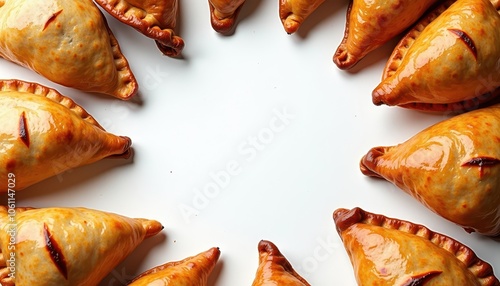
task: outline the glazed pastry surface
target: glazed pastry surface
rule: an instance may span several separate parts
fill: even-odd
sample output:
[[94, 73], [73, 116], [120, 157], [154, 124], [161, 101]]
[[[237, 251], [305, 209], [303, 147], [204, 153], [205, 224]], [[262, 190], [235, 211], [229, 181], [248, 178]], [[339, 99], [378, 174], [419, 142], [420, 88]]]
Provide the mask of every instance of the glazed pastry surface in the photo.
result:
[[295, 271], [290, 263], [273, 243], [269, 241], [264, 240], [260, 241], [258, 246], [259, 258], [259, 264], [255, 279], [253, 282], [252, 286], [268, 286], [277, 285], [300, 286], [309, 286], [310, 284]]
[[129, 286], [149, 286], [153, 285], [164, 286], [188, 286], [192, 285], [201, 286], [206, 286], [210, 275], [217, 262], [220, 255], [220, 249], [215, 247], [191, 257], [186, 258], [180, 261], [170, 262], [153, 268], [141, 274], [130, 283]]
[[[115, 135], [107, 132], [82, 108], [73, 101], [54, 90], [37, 84], [14, 80], [0, 81], [0, 119], [1, 123], [0, 128], [0, 180], [8, 181], [9, 172], [16, 176], [16, 191], [21, 190], [38, 182], [61, 173], [67, 170], [95, 162], [109, 156], [128, 157], [130, 153], [131, 140], [127, 137]], [[7, 192], [7, 184], [0, 187], [0, 192]]]
[[459, 242], [447, 236], [434, 232], [423, 226], [406, 221], [390, 218], [380, 215], [367, 212], [359, 208], [350, 210], [344, 209], [337, 209], [334, 213], [335, 224], [351, 261], [358, 285], [467, 285], [496, 286], [500, 283], [494, 275], [491, 265], [479, 259], [471, 249]]
[[302, 24], [309, 16], [313, 12], [325, 1], [323, 0], [280, 0], [279, 5], [279, 15], [282, 23], [285, 30], [288, 34], [292, 34], [296, 32]]
[[240, 10], [245, 1], [246, 0], [209, 0], [210, 16], [211, 24], [214, 30], [220, 33], [229, 33], [233, 29], [236, 24], [237, 18]]
[[0, 56], [6, 59], [26, 67], [59, 84], [85, 91], [106, 94], [122, 99], [128, 99], [137, 93], [138, 85], [126, 59], [121, 52], [118, 43], [109, 29], [105, 19], [100, 11], [92, 1], [84, 0], [65, 1], [61, 0], [4, 0], [0, 6]]
[[460, 225], [468, 231], [476, 231], [487, 236], [500, 236], [500, 104], [489, 107], [468, 112], [442, 121], [420, 132], [405, 142], [398, 145], [372, 148], [361, 160], [360, 166], [361, 170], [365, 175], [383, 178], [397, 186], [421, 202], [436, 213], [447, 219]]
[[154, 39], [160, 51], [165, 55], [172, 57], [180, 55], [185, 43], [182, 38], [176, 35], [174, 29], [176, 28], [179, 8], [178, 0], [95, 0], [101, 7], [118, 20], [134, 28], [147, 37]]
[[[384, 73], [388, 76], [374, 89], [372, 96], [373, 103], [377, 105], [403, 106], [411, 109], [436, 110], [451, 110], [476, 107], [479, 103], [490, 100], [494, 96], [498, 96], [498, 88], [500, 80], [500, 75], [497, 64], [500, 60], [500, 16], [495, 6], [489, 0], [459, 0], [452, 4], [432, 21], [425, 20], [406, 37], [402, 40], [403, 44], [398, 47], [387, 64], [391, 70]], [[419, 33], [426, 21], [428, 25]]]
[[344, 37], [333, 58], [334, 63], [341, 69], [350, 69], [369, 53], [395, 37], [413, 24], [436, 0], [424, 0], [420, 1], [404, 0], [393, 0], [387, 1], [377, 0], [373, 1], [365, 0], [352, 0], [349, 5], [347, 12], [346, 23]]
[[[16, 286], [49, 285], [87, 286], [96, 285], [146, 238], [155, 235], [161, 231], [163, 227], [159, 222], [152, 220], [130, 218], [116, 214], [83, 208], [16, 208], [15, 223], [13, 227], [8, 207], [0, 207], [0, 236], [2, 256], [0, 263], [0, 283], [5, 286], [16, 285]], [[11, 253], [15, 253], [15, 279], [9, 276], [10, 271], [5, 262], [11, 257]], [[15, 249], [11, 249], [9, 232], [14, 226], [16, 234]]]

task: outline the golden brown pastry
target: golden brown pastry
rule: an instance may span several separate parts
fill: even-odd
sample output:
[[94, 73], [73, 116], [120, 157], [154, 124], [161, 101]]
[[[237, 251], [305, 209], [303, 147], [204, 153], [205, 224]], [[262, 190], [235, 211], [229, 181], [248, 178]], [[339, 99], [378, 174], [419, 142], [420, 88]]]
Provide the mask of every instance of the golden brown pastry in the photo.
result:
[[439, 215], [463, 227], [468, 231], [475, 231], [490, 236], [500, 236], [500, 105], [493, 106], [468, 112], [445, 120], [427, 128], [403, 143], [395, 146], [379, 147], [372, 148], [361, 160], [360, 167], [363, 174], [385, 179], [411, 195]]
[[182, 38], [176, 35], [174, 30], [177, 25], [178, 9], [178, 0], [94, 0], [111, 15], [120, 21], [134, 28], [149, 38], [154, 39], [160, 51], [165, 55], [172, 57], [179, 56], [184, 46], [184, 42]]
[[210, 16], [212, 26], [214, 30], [220, 33], [229, 33], [233, 28], [235, 26], [238, 15], [245, 1], [246, 0], [209, 0]]
[[433, 19], [439, 12], [432, 13], [405, 37], [396, 49], [388, 62], [384, 73], [387, 77], [375, 88], [372, 94], [373, 103], [377, 105], [403, 106], [407, 108], [434, 111], [458, 111], [476, 108], [482, 103], [492, 99], [498, 95], [500, 83], [500, 73], [497, 66], [500, 61], [500, 16], [495, 6], [489, 0], [458, 0]]
[[299, 286], [309, 286], [310, 284], [295, 271], [290, 263], [280, 252], [276, 245], [269, 241], [261, 240], [258, 245], [259, 259], [259, 266], [254, 280], [252, 286], [269, 286], [276, 285]]
[[168, 286], [168, 285], [175, 286], [186, 285], [207, 286], [208, 278], [217, 262], [220, 255], [220, 249], [215, 247], [206, 251], [180, 261], [170, 262], [153, 268], [144, 272], [137, 277], [128, 285], [131, 286], [144, 286], [157, 285]]
[[369, 53], [395, 37], [413, 24], [437, 0], [424, 0], [420, 1], [406, 0], [392, 0], [388, 1], [378, 0], [373, 1], [367, 0], [351, 0], [347, 10], [346, 23], [344, 37], [336, 51], [333, 58], [334, 63], [341, 69], [350, 69]]
[[121, 52], [117, 41], [108, 27], [105, 19], [100, 11], [92, 1], [86, 0], [75, 0], [71, 1], [57, 0], [5, 0], [0, 2], [0, 56], [6, 59], [26, 67], [59, 84], [85, 91], [106, 94], [122, 99], [128, 99], [137, 93], [138, 85], [126, 59]]
[[351, 261], [356, 279], [359, 285], [463, 285], [496, 286], [500, 285], [499, 281], [494, 275], [491, 265], [477, 257], [473, 250], [459, 242], [447, 236], [432, 231], [424, 226], [405, 221], [367, 212], [359, 208], [349, 209], [338, 209], [333, 213], [336, 227]]
[[144, 239], [157, 234], [163, 229], [162, 225], [154, 220], [130, 218], [116, 214], [84, 208], [18, 208], [14, 209], [3, 206], [0, 210], [0, 238], [1, 246], [0, 273], [0, 283], [4, 286], [41, 286], [48, 285], [89, 286], [96, 285], [141, 243]]
[[296, 32], [302, 24], [309, 16], [313, 12], [325, 1], [323, 0], [279, 0], [279, 13], [281, 21], [285, 30], [288, 34], [292, 34]]
[[[131, 153], [130, 149], [131, 141], [128, 137], [114, 135], [105, 131], [85, 110], [73, 101], [54, 90], [35, 83], [30, 83], [17, 80], [0, 80], [0, 144], [0, 179], [7, 183], [9, 175], [15, 177], [15, 191], [21, 190], [40, 181], [73, 168], [95, 162], [109, 156], [129, 157]], [[0, 192], [6, 192], [8, 185], [2, 184]]]

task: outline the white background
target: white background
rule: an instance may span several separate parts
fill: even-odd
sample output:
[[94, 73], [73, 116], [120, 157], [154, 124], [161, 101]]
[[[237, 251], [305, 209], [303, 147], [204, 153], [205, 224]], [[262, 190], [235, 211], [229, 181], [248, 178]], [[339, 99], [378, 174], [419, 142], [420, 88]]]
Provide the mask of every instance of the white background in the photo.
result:
[[[70, 171], [17, 193], [18, 206], [81, 206], [113, 212], [133, 217], [145, 217], [161, 221], [166, 226], [162, 234], [147, 240], [103, 281], [102, 285], [118, 285], [145, 270], [168, 261], [179, 260], [218, 245], [222, 253], [209, 285], [251, 285], [258, 263], [257, 244], [262, 239], [272, 240], [298, 272], [313, 285], [355, 285], [352, 267], [334, 226], [332, 214], [336, 208], [361, 207], [368, 211], [420, 223], [465, 243], [500, 273], [499, 243], [476, 234], [468, 234], [457, 226], [437, 216], [388, 182], [363, 176], [359, 170], [359, 160], [371, 147], [401, 143], [421, 130], [446, 117], [371, 104], [371, 92], [380, 80], [383, 67], [396, 41], [389, 43], [367, 57], [350, 72], [338, 70], [331, 58], [343, 36], [347, 1], [326, 1], [294, 35], [286, 35], [278, 16], [278, 1], [248, 0], [241, 12], [235, 33], [228, 36], [218, 35], [210, 26], [208, 2], [185, 0], [180, 3], [179, 33], [186, 45], [181, 60], [162, 56], [153, 41], [108, 16], [109, 23], [139, 82], [141, 101], [124, 102], [108, 97], [84, 93], [49, 82], [31, 71], [3, 60], [0, 61], [0, 77], [35, 81], [57, 89], [83, 106], [110, 132], [131, 137], [135, 154], [133, 160], [106, 160]], [[280, 120], [279, 113], [289, 114], [286, 120]], [[213, 178], [225, 178], [224, 183]], [[201, 197], [204, 191], [210, 196]]]

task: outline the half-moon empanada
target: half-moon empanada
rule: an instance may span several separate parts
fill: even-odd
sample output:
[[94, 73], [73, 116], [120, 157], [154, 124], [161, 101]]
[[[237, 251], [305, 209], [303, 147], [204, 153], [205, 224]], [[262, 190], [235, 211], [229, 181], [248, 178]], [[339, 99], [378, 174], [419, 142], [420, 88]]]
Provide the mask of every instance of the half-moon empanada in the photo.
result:
[[295, 271], [290, 263], [279, 250], [276, 245], [269, 241], [261, 240], [258, 245], [259, 259], [259, 264], [255, 278], [253, 282], [252, 286], [276, 285], [299, 286], [309, 286], [310, 284]]
[[346, 23], [344, 36], [334, 55], [333, 60], [336, 65], [341, 69], [350, 69], [369, 53], [395, 37], [413, 24], [437, 0], [424, 0], [420, 1], [408, 0], [392, 0], [388, 1], [378, 0], [373, 1], [369, 0], [351, 0], [347, 10]]
[[91, 0], [75, 0], [71, 1], [57, 0], [5, 0], [0, 2], [0, 56], [6, 59], [31, 69], [55, 83], [85, 91], [106, 94], [122, 99], [128, 99], [137, 93], [138, 85], [125, 57], [121, 52], [117, 41], [108, 27], [105, 19], [99, 9]]
[[184, 42], [182, 38], [176, 35], [174, 30], [177, 25], [178, 9], [178, 0], [94, 0], [111, 15], [120, 21], [134, 28], [147, 37], [154, 39], [160, 51], [165, 55], [172, 57], [179, 56], [184, 46]]
[[458, 0], [432, 20], [443, 8], [423, 19], [402, 41], [396, 49], [387, 64], [385, 73], [386, 77], [374, 90], [372, 94], [373, 104], [380, 105], [401, 106], [412, 109], [435, 111], [458, 111], [476, 108], [483, 102], [490, 100], [499, 95], [500, 75], [498, 64], [500, 60], [500, 16], [495, 6], [488, 0]]
[[210, 16], [212, 28], [216, 31], [220, 33], [228, 33], [232, 30], [236, 23], [238, 15], [245, 1], [246, 0], [209, 0]]
[[302, 24], [309, 16], [313, 12], [325, 1], [323, 0], [279, 0], [279, 15], [282, 23], [285, 30], [288, 34], [292, 34], [296, 32]]
[[63, 285], [74, 286], [82, 285], [89, 286], [96, 285], [141, 243], [145, 238], [155, 235], [164, 228], [160, 223], [154, 220], [130, 218], [116, 214], [84, 208], [10, 208], [3, 206], [0, 210], [0, 236], [1, 248], [0, 271], [0, 283], [4, 286], [42, 286]]
[[[7, 182], [9, 173], [16, 177], [16, 190], [21, 190], [40, 181], [73, 168], [95, 162], [109, 156], [129, 157], [131, 153], [130, 149], [131, 141], [128, 137], [114, 135], [105, 131], [86, 111], [72, 100], [51, 89], [35, 83], [30, 83], [17, 80], [0, 80], [0, 144], [0, 180]], [[7, 185], [0, 186], [0, 192], [7, 192]]]
[[153, 285], [172, 286], [187, 285], [206, 286], [208, 282], [208, 279], [217, 262], [220, 255], [220, 249], [215, 247], [191, 257], [186, 258], [180, 261], [170, 262], [153, 268], [144, 272], [137, 277], [128, 285], [131, 286], [146, 286]]
[[445, 235], [431, 231], [424, 226], [405, 221], [367, 212], [359, 208], [349, 209], [337, 209], [334, 213], [335, 224], [352, 264], [356, 279], [359, 285], [461, 285], [496, 286], [500, 285], [499, 281], [494, 275], [491, 265], [477, 257], [473, 250], [461, 243]]
[[439, 215], [463, 227], [468, 231], [476, 231], [487, 236], [500, 236], [500, 104], [488, 107], [468, 112], [445, 120], [427, 128], [403, 143], [395, 146], [379, 147], [372, 148], [361, 160], [360, 167], [363, 174], [385, 179], [411, 195]]

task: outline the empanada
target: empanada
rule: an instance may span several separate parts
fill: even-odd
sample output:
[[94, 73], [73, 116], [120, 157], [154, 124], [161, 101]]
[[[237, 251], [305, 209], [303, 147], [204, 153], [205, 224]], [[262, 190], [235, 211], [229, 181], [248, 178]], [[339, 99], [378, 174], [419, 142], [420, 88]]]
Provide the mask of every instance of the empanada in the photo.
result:
[[439, 215], [463, 227], [468, 231], [476, 231], [487, 236], [500, 236], [500, 104], [468, 112], [445, 120], [427, 128], [403, 143], [395, 146], [379, 147], [372, 148], [361, 160], [360, 167], [363, 174], [385, 179], [405, 191]]
[[172, 57], [179, 56], [184, 46], [184, 42], [182, 38], [176, 35], [174, 30], [177, 26], [178, 10], [178, 0], [94, 0], [111, 15], [120, 21], [134, 28], [147, 37], [154, 39], [160, 51], [165, 55]]
[[154, 220], [130, 218], [116, 214], [84, 208], [10, 208], [3, 206], [0, 210], [0, 238], [1, 246], [0, 273], [0, 283], [4, 286], [44, 286], [63, 285], [74, 286], [82, 285], [89, 286], [96, 285], [141, 243], [145, 238], [155, 235], [164, 228], [159, 222]]
[[245, 1], [246, 0], [209, 0], [210, 16], [212, 28], [216, 31], [220, 33], [228, 33], [234, 28], [239, 13]]
[[288, 34], [292, 34], [296, 32], [302, 24], [309, 16], [313, 12], [325, 1], [323, 0], [279, 0], [279, 15], [282, 23], [285, 30]]
[[295, 271], [289, 261], [281, 253], [275, 244], [269, 241], [261, 240], [258, 245], [259, 259], [259, 264], [255, 278], [253, 282], [252, 286], [276, 285], [299, 286], [309, 286], [310, 284]]
[[55, 83], [85, 91], [106, 94], [122, 99], [128, 99], [137, 93], [138, 85], [125, 57], [121, 52], [117, 41], [108, 27], [105, 19], [99, 9], [92, 1], [86, 0], [5, 0], [0, 2], [0, 56], [6, 59], [31, 69]]
[[349, 209], [338, 209], [333, 213], [336, 227], [351, 261], [358, 285], [451, 285], [499, 286], [500, 282], [494, 275], [491, 265], [477, 257], [473, 250], [461, 243], [447, 236], [432, 231], [424, 226], [405, 221], [367, 212], [359, 208]]
[[170, 262], [153, 268], [144, 272], [137, 277], [128, 285], [131, 286], [146, 286], [153, 285], [172, 286], [187, 285], [206, 286], [210, 275], [217, 262], [220, 255], [220, 249], [215, 247], [191, 257], [186, 258], [180, 261]]
[[336, 65], [341, 69], [350, 69], [369, 53], [395, 37], [413, 24], [437, 0], [423, 0], [419, 1], [409, 0], [392, 0], [388, 1], [378, 0], [373, 1], [369, 0], [351, 0], [347, 10], [346, 22], [344, 36], [334, 55], [333, 60]]
[[[114, 135], [105, 131], [86, 111], [72, 100], [51, 89], [35, 83], [30, 83], [17, 80], [0, 80], [0, 136], [0, 180], [7, 182], [10, 173], [16, 178], [15, 191], [21, 190], [40, 181], [73, 168], [95, 162], [109, 156], [121, 156], [127, 158], [131, 153], [130, 149], [131, 141], [128, 137]], [[0, 188], [0, 192], [7, 192], [7, 184], [3, 184]]]
[[490, 100], [499, 95], [500, 77], [499, 67], [500, 57], [500, 16], [495, 6], [489, 0], [458, 0], [432, 20], [439, 12], [432, 13], [421, 21], [402, 41], [396, 49], [388, 62], [384, 73], [387, 77], [374, 89], [372, 95], [373, 103], [378, 105], [402, 106], [406, 108], [433, 111], [459, 111], [477, 108], [482, 103]]

